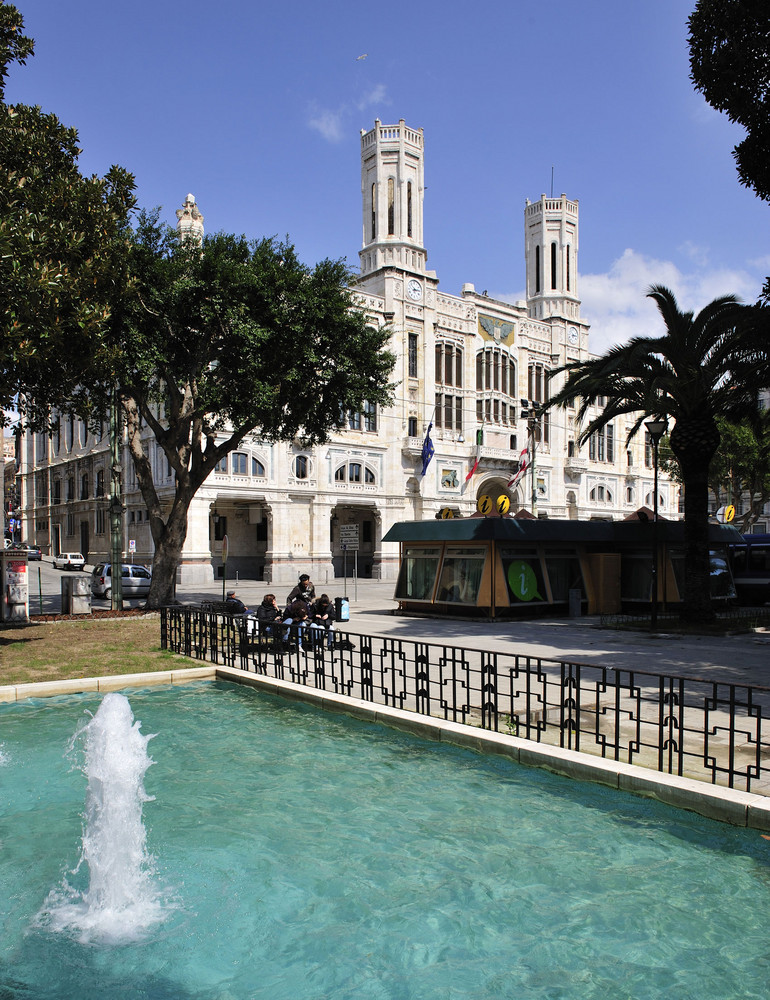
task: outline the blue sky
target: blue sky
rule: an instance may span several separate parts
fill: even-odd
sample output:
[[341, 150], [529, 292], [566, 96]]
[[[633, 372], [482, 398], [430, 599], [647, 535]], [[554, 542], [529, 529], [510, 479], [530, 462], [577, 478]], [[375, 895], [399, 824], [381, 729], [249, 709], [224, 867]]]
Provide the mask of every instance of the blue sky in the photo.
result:
[[360, 128], [371, 129], [375, 118], [424, 128], [426, 149], [425, 242], [444, 291], [457, 294], [466, 280], [497, 297], [518, 300], [524, 289], [524, 200], [563, 192], [580, 202], [580, 289], [584, 315], [592, 324], [591, 348], [598, 352], [633, 335], [659, 332], [656, 308], [643, 294], [652, 282], [671, 286], [684, 307], [697, 309], [727, 291], [753, 301], [770, 269], [770, 206], [738, 184], [731, 151], [744, 133], [705, 103], [689, 81], [686, 20], [696, 0], [476, 0], [427, 0], [402, 6], [346, 0], [266, 2], [137, 0], [128, 5], [89, 0], [18, 0], [28, 33], [36, 39], [36, 55], [11, 73], [6, 98], [40, 105], [80, 131], [83, 171], [102, 174], [115, 162], [135, 173], [140, 206], [160, 206], [171, 225], [188, 191], [195, 194], [209, 232], [221, 229], [254, 236], [289, 234], [304, 261], [343, 257], [356, 268], [361, 241]]

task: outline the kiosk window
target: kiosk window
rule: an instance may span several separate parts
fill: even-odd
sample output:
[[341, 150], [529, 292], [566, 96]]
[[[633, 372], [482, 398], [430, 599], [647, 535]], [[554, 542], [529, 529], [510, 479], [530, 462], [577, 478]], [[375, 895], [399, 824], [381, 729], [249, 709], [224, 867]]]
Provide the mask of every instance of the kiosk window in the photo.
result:
[[554, 552], [545, 552], [545, 560], [552, 596], [554, 602], [569, 602], [569, 590], [576, 589], [581, 590], [581, 595], [585, 598], [585, 591], [579, 559], [575, 552]]
[[436, 546], [432, 547], [418, 547], [412, 546], [405, 549], [395, 595], [396, 599], [407, 600], [418, 600], [431, 601], [440, 559], [441, 548]]
[[447, 547], [443, 563], [436, 600], [440, 602], [448, 602], [476, 605], [486, 558], [486, 548], [474, 547]]
[[539, 556], [536, 549], [510, 547], [501, 549], [500, 555], [507, 584], [508, 593], [511, 604], [547, 602], [547, 593], [543, 579]]

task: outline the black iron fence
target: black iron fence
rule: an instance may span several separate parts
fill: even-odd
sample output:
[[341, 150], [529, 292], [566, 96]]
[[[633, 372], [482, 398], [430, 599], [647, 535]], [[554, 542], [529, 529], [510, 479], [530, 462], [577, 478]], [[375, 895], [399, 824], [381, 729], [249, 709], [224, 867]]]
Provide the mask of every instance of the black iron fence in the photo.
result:
[[192, 658], [235, 667], [321, 690], [623, 762], [748, 791], [770, 794], [770, 688], [599, 666], [382, 636], [357, 635], [337, 629], [329, 643], [326, 633], [279, 629], [271, 636], [259, 635], [249, 619], [182, 606], [161, 610], [161, 647]]

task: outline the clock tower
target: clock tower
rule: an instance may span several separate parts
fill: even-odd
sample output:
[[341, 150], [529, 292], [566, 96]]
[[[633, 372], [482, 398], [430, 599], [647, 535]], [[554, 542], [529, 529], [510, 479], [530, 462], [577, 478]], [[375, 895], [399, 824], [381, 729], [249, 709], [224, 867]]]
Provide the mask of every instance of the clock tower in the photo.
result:
[[569, 199], [564, 194], [556, 198], [542, 195], [540, 201], [532, 203], [527, 199], [525, 210], [525, 251], [528, 313], [531, 318], [542, 320], [557, 317], [569, 321], [578, 321], [580, 316], [580, 301], [578, 295], [578, 201]]
[[402, 272], [407, 298], [416, 302], [424, 298], [425, 276], [436, 277], [425, 269], [427, 254], [423, 241], [424, 160], [423, 130], [408, 128], [402, 118], [397, 125], [384, 125], [377, 119], [373, 129], [361, 133], [363, 233], [362, 248], [359, 253], [361, 277], [357, 285], [374, 291], [380, 281], [370, 279], [379, 272], [381, 281], [383, 270]]

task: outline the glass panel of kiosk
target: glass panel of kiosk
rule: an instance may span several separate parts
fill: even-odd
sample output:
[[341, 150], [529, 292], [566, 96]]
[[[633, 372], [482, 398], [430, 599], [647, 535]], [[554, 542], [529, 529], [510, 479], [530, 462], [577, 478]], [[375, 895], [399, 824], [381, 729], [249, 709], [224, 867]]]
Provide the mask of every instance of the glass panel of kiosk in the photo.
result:
[[487, 552], [487, 548], [478, 546], [473, 547], [447, 546], [445, 551], [438, 588], [435, 601], [443, 603], [477, 604], [479, 590], [483, 574]]
[[404, 548], [398, 582], [396, 587], [395, 598], [401, 600], [424, 601], [428, 602], [432, 600], [442, 549], [441, 545], [433, 546], [415, 546], [409, 545]]
[[508, 595], [511, 606], [526, 603], [535, 604], [548, 602], [548, 597], [543, 578], [541, 563], [537, 549], [519, 546], [513, 547], [506, 546], [498, 549], [507, 585]]

